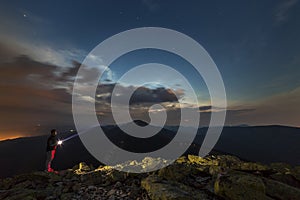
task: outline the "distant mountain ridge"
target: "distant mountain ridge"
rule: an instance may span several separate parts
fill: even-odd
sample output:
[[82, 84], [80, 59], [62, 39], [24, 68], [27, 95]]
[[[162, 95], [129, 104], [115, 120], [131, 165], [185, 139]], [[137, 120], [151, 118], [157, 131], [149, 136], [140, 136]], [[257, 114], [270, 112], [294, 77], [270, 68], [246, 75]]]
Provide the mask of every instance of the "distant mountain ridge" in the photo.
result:
[[[283, 126], [256, 126], [252, 127], [224, 127], [221, 135], [213, 151], [234, 155], [246, 160], [260, 162], [267, 164], [273, 162], [284, 162], [293, 165], [300, 165], [300, 150], [299, 146], [300, 136], [300, 128], [287, 127]], [[5, 177], [17, 174], [44, 169], [46, 141], [48, 136], [36, 136], [38, 137], [21, 138], [3, 141], [0, 142], [0, 162], [1, 164], [0, 177]], [[146, 146], [138, 140], [134, 139], [127, 141], [128, 137], [121, 131], [119, 127], [113, 126], [103, 127], [105, 132], [115, 144], [125, 149], [138, 152], [156, 149], [163, 146], [173, 139], [176, 133], [175, 127], [173, 131], [167, 128], [163, 129], [158, 136], [153, 136], [152, 141]], [[58, 148], [57, 155], [53, 163], [54, 168], [59, 169], [64, 169], [69, 168], [82, 161], [97, 165], [101, 164], [85, 149], [78, 137], [64, 143], [63, 146]], [[206, 132], [207, 128], [200, 128], [193, 143], [185, 154], [196, 154], [199, 150]], [[58, 134], [60, 138], [64, 138], [70, 135], [71, 133]]]

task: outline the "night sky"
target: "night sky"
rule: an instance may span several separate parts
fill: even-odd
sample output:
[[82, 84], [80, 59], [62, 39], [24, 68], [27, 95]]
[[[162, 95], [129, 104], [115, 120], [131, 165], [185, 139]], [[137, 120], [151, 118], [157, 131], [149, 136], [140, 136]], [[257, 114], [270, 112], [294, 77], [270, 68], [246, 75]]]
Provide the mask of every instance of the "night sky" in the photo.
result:
[[[73, 126], [71, 94], [73, 80], [81, 63], [91, 50], [108, 37], [129, 29], [141, 27], [164, 27], [184, 33], [200, 43], [208, 52], [218, 67], [223, 78], [227, 94], [228, 106], [226, 125], [267, 125], [274, 124], [300, 127], [300, 24], [300, 4], [299, 0], [230, 1], [168, 1], [151, 0], [129, 1], [22, 1], [0, 1], [0, 140], [17, 137], [48, 134], [47, 129], [56, 128], [62, 132]], [[146, 49], [132, 52], [117, 59], [101, 79], [98, 88], [96, 108], [100, 119], [104, 124], [111, 124], [112, 120], [108, 110], [109, 95], [113, 86], [124, 73], [136, 65], [151, 62], [161, 63], [172, 67], [182, 73], [190, 82], [196, 92], [203, 117], [216, 110], [210, 109], [210, 99], [204, 82], [189, 63], [173, 54], [157, 50]], [[159, 98], [161, 103], [176, 109], [176, 100], [170, 96], [170, 89], [182, 96], [185, 88], [180, 88], [180, 81], [171, 78], [147, 85], [138, 92], [133, 116], [144, 119], [148, 106]], [[175, 125], [177, 120], [172, 118], [169, 125]], [[123, 83], [125, 93], [128, 85]], [[155, 94], [157, 98], [148, 95], [148, 93]], [[165, 89], [158, 93], [161, 88]]]

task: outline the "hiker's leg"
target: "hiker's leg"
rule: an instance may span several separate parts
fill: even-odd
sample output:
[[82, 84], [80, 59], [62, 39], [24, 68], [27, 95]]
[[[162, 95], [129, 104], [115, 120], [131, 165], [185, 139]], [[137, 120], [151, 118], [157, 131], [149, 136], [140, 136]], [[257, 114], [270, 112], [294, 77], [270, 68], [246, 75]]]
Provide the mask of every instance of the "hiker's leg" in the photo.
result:
[[53, 169], [51, 168], [51, 164], [55, 156], [56, 150], [53, 150], [49, 152], [50, 154], [50, 159], [48, 165], [48, 170], [49, 172], [53, 172]]
[[53, 160], [55, 156], [56, 150], [52, 150], [51, 153], [51, 162]]
[[51, 151], [48, 151], [46, 154], [46, 161], [45, 168], [48, 172], [51, 167]]

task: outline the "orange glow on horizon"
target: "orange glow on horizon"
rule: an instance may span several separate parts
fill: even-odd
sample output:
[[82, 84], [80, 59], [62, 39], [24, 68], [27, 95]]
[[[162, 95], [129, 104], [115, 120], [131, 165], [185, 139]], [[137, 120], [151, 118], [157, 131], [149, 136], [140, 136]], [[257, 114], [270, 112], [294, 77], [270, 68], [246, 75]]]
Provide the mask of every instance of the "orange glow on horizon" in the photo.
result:
[[0, 134], [0, 141], [8, 140], [13, 139], [21, 138], [22, 137], [27, 137], [23, 135], [22, 135], [18, 133], [10, 133], [12, 134], [9, 133], [5, 134], [5, 135], [1, 133]]

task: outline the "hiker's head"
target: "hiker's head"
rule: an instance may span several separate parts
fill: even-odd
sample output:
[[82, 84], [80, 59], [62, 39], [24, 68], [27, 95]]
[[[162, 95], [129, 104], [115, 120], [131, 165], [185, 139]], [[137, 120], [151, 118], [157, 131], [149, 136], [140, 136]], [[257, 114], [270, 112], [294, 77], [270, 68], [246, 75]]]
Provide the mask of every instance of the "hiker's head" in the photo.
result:
[[51, 135], [54, 136], [58, 133], [57, 132], [56, 129], [52, 129], [51, 131]]

